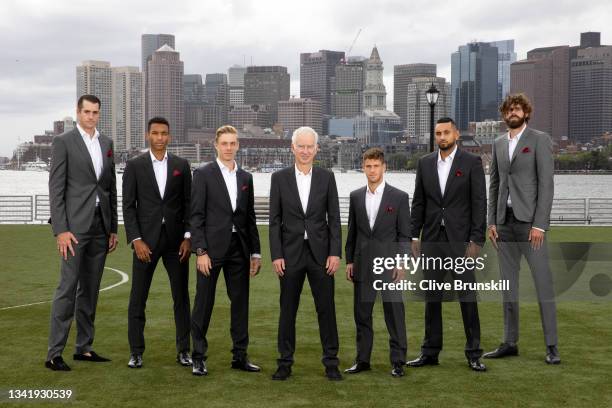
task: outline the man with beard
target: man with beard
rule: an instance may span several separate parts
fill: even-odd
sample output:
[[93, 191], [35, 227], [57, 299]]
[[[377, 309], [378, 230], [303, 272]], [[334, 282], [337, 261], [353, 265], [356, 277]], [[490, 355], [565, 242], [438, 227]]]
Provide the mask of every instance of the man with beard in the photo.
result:
[[545, 233], [548, 229], [554, 190], [554, 163], [552, 153], [552, 142], [548, 134], [526, 127], [533, 108], [524, 94], [515, 94], [507, 97], [499, 108], [510, 131], [494, 140], [490, 176], [488, 228], [488, 236], [498, 253], [501, 278], [509, 280], [510, 290], [504, 293], [504, 341], [496, 350], [485, 354], [484, 358], [499, 358], [518, 355], [519, 318], [518, 289], [521, 256], [525, 256], [530, 268], [536, 288], [546, 345], [546, 364], [560, 364], [560, 358], [557, 346], [557, 326], [552, 275], [549, 264]]
[[[460, 135], [452, 118], [441, 118], [436, 122], [435, 137], [439, 150], [422, 158], [418, 165], [412, 207], [412, 223], [413, 255], [418, 258], [421, 254], [419, 236], [423, 242], [423, 254], [431, 258], [476, 258], [485, 241], [486, 221], [486, 187], [481, 158], [458, 148], [456, 143]], [[421, 350], [421, 355], [416, 359], [406, 364], [411, 367], [419, 367], [438, 364], [438, 357], [443, 345], [442, 306], [443, 291], [430, 289], [425, 296], [425, 335]], [[476, 295], [474, 291], [466, 290], [458, 293], [466, 338], [465, 353], [470, 369], [477, 371], [485, 371], [486, 367], [479, 361], [483, 351], [480, 347], [480, 327]], [[457, 279], [466, 282], [475, 282], [473, 268], [455, 272], [438, 267], [424, 269], [426, 279], [442, 282], [451, 275], [453, 280]]]

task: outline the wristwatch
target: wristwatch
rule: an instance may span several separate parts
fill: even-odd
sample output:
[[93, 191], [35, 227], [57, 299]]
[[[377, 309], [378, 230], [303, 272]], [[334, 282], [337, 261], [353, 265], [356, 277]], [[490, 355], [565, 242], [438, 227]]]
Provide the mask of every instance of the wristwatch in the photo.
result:
[[207, 250], [206, 250], [202, 248], [197, 248], [196, 251], [196, 255], [199, 256], [207, 255]]

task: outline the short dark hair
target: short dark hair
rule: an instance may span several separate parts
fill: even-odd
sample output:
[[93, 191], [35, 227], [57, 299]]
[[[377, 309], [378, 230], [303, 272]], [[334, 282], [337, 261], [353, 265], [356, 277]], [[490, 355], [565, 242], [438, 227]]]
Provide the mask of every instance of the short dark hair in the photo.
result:
[[100, 99], [96, 96], [91, 94], [87, 94], [80, 96], [77, 102], [77, 108], [80, 112], [83, 106], [83, 101], [87, 101], [91, 103], [95, 103], [98, 104], [98, 108], [100, 109], [101, 107], [101, 103]]
[[153, 117], [148, 121], [147, 128], [147, 132], [149, 132], [152, 125], [155, 124], [163, 124], [167, 126], [168, 127], [168, 131], [170, 130], [170, 126], [168, 120], [163, 117]]
[[384, 165], [385, 161], [384, 156], [384, 150], [379, 147], [373, 147], [368, 149], [363, 153], [362, 157], [364, 164], [366, 160], [380, 160]]
[[455, 122], [452, 118], [448, 117], [442, 117], [437, 120], [436, 124], [449, 123], [451, 123], [456, 129], [457, 127]]

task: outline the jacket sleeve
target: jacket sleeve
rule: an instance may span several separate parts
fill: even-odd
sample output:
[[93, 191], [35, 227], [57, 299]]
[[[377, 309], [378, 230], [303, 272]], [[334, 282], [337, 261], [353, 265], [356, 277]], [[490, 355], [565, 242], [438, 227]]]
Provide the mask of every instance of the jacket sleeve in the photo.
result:
[[420, 159], [417, 165], [417, 170], [415, 184], [415, 189], [412, 202], [411, 227], [412, 231], [410, 237], [419, 239], [421, 235], [421, 231], [424, 221], [424, 213], [425, 209], [424, 202], [424, 195], [425, 195], [422, 177], [422, 172], [421, 168], [423, 159]]
[[329, 256], [335, 256], [342, 257], [342, 238], [339, 202], [337, 188], [334, 174], [329, 171], [330, 177], [328, 186], [327, 201], [327, 217], [329, 233], [329, 245], [328, 252]]
[[128, 161], [123, 175], [122, 188], [122, 203], [124, 223], [128, 245], [136, 238], [142, 237], [139, 225], [137, 213], [137, 178], [135, 172], [133, 161]]
[[183, 214], [184, 228], [185, 232], [191, 232], [191, 200], [192, 178], [191, 169], [188, 161], [185, 159], [183, 167], [183, 175], [184, 173], [183, 182]]
[[552, 208], [554, 192], [554, 169], [553, 148], [551, 138], [546, 134], [539, 135], [536, 147], [537, 194], [537, 202], [532, 226], [537, 227], [544, 230], [548, 230], [550, 225], [550, 216]]
[[483, 246], [485, 242], [486, 224], [487, 223], [486, 216], [486, 185], [484, 171], [481, 158], [477, 156], [470, 172], [471, 207], [470, 241], [474, 242], [480, 246]]
[[271, 177], [271, 183], [269, 199], [269, 236], [271, 259], [273, 260], [284, 258], [282, 247], [282, 210], [279, 176], [279, 172], [274, 172]]
[[497, 208], [499, 188], [499, 176], [498, 163], [496, 153], [496, 144], [494, 140], [492, 147], [492, 159], [490, 167], [490, 183], [489, 187], [488, 208], [488, 225], [497, 225]]
[[66, 190], [67, 156], [67, 152], [64, 140], [60, 137], [54, 137], [52, 144], [52, 153], [51, 166], [49, 174], [49, 191], [51, 222], [54, 236], [69, 230], [66, 211], [65, 190]]
[[191, 206], [190, 227], [192, 238], [192, 246], [193, 252], [199, 248], [206, 250], [208, 249], [208, 245], [205, 232], [206, 224], [207, 190], [206, 179], [203, 168], [195, 170], [193, 177], [191, 193]]
[[248, 200], [248, 232], [250, 244], [250, 254], [261, 254], [259, 234], [258, 233], [257, 222], [255, 210], [254, 205], [254, 194], [253, 177], [249, 173], [248, 189], [249, 193]]

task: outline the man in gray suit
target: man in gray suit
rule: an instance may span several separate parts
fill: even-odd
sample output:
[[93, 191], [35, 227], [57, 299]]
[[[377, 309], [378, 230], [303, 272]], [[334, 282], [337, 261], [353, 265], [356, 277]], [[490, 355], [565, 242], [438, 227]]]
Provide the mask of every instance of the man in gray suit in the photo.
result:
[[100, 134], [96, 128], [101, 108], [100, 100], [95, 95], [83, 95], [77, 102], [77, 128], [53, 138], [51, 167], [49, 177], [49, 192], [52, 230], [57, 240], [57, 248], [61, 257], [61, 277], [52, 303], [47, 359], [44, 366], [55, 371], [69, 371], [70, 367], [64, 362], [62, 355], [74, 316], [77, 324], [76, 350], [74, 360], [98, 362], [111, 361], [93, 352], [95, 313], [100, 283], [107, 253], [112, 252], [117, 246], [117, 205], [116, 180], [112, 140]]
[[548, 134], [526, 127], [533, 107], [523, 93], [507, 96], [500, 109], [509, 131], [494, 141], [490, 177], [488, 224], [488, 236], [498, 253], [501, 278], [510, 281], [510, 290], [504, 293], [503, 311], [504, 315], [504, 341], [495, 351], [484, 354], [484, 358], [498, 358], [518, 355], [519, 318], [518, 295], [519, 276], [521, 256], [525, 256], [530, 268], [537, 292], [546, 346], [546, 364], [560, 364], [560, 358], [557, 346], [557, 330], [555, 298], [552, 276], [549, 264], [545, 233], [548, 228], [553, 199], [554, 183], [554, 163], [552, 153], [552, 142]]

